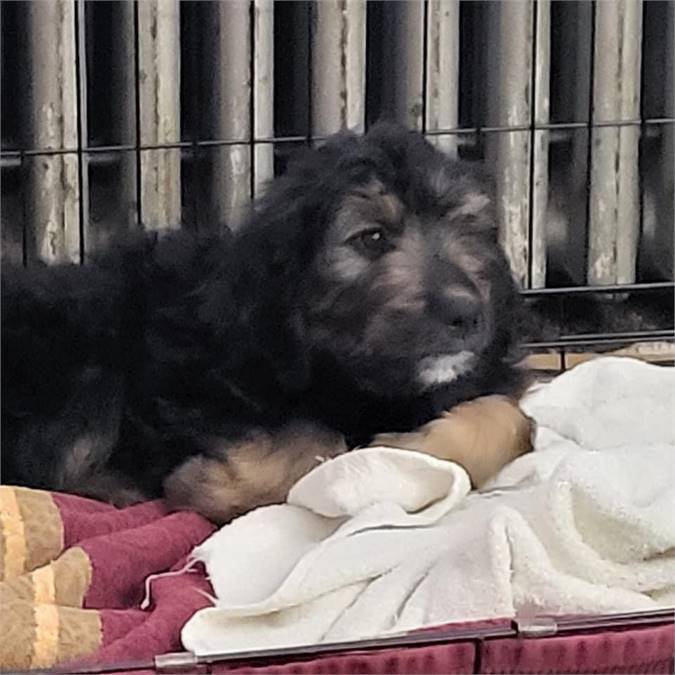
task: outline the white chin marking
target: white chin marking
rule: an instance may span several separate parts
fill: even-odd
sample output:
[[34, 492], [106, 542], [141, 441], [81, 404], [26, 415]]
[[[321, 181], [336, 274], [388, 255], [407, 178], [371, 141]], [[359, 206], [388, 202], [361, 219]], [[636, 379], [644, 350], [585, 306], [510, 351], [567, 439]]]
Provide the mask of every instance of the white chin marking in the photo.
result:
[[476, 355], [467, 351], [462, 351], [456, 354], [436, 356], [424, 358], [419, 364], [418, 373], [418, 379], [423, 388], [431, 388], [435, 386], [452, 382], [465, 373], [471, 370]]

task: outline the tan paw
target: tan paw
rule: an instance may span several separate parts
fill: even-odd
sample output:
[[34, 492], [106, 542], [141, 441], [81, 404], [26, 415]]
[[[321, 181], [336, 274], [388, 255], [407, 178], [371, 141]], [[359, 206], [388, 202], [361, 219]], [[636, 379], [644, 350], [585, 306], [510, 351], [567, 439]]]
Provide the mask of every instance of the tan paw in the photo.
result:
[[532, 450], [533, 421], [522, 412], [515, 401], [503, 396], [486, 396], [459, 405], [411, 433], [381, 434], [372, 439], [371, 446], [380, 445], [418, 451], [455, 462], [463, 466], [469, 475], [473, 486], [478, 488], [495, 475], [507, 464], [519, 456]]

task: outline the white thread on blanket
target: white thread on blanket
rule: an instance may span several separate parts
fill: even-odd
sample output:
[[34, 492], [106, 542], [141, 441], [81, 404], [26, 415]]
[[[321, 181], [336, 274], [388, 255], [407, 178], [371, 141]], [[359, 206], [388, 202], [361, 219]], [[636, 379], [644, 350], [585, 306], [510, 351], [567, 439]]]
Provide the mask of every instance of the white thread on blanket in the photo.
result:
[[196, 564], [200, 562], [198, 559], [190, 558], [183, 567], [178, 570], [151, 574], [145, 579], [144, 586], [144, 597], [140, 605], [140, 609], [146, 610], [151, 605], [151, 585], [154, 580], [166, 577], [177, 576], [186, 573], [192, 573]]
[[210, 601], [213, 606], [217, 605], [218, 601], [218, 598], [212, 594], [207, 592], [202, 589], [195, 589], [197, 593], [201, 595]]

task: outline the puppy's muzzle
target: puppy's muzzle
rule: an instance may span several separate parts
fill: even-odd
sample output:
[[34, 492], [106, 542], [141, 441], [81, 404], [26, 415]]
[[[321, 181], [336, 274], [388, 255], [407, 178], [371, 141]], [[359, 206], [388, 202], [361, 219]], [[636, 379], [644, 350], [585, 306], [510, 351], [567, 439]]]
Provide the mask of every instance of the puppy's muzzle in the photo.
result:
[[459, 289], [448, 289], [434, 294], [428, 301], [428, 311], [436, 321], [442, 324], [445, 332], [458, 350], [474, 351], [480, 348], [483, 342], [486, 325], [486, 319], [484, 305], [480, 298], [470, 291], [461, 288]]

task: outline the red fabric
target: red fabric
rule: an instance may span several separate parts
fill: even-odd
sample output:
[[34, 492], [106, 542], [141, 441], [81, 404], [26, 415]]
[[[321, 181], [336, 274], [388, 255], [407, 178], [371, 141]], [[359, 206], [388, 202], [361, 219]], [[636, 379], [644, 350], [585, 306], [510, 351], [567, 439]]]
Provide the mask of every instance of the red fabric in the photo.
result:
[[64, 548], [68, 548], [81, 542], [99, 535], [107, 534], [153, 522], [169, 513], [161, 501], [146, 502], [123, 509], [119, 509], [101, 502], [73, 495], [58, 493], [52, 493], [52, 497], [62, 516], [64, 535]]
[[[182, 562], [192, 549], [213, 531], [212, 526], [195, 513], [181, 512], [157, 518], [152, 522], [96, 537], [79, 543], [80, 547], [86, 551], [93, 567], [92, 583], [85, 599], [85, 606], [89, 608], [109, 608], [114, 609], [138, 606], [144, 596], [144, 581], [149, 575], [168, 570]], [[153, 584], [153, 592], [158, 583]]]
[[293, 674], [304, 675], [315, 675], [339, 673], [344, 675], [355, 674], [409, 674], [418, 673], [428, 675], [455, 673], [474, 673], [475, 647], [469, 642], [425, 647], [419, 647], [397, 650], [385, 650], [374, 652], [357, 652], [320, 658], [315, 660], [258, 667], [240, 667], [235, 669], [213, 665], [211, 673], [228, 673], [234, 675], [260, 675], [264, 674], [277, 675]]
[[532, 639], [502, 639], [485, 642], [481, 658], [481, 673], [674, 673], [675, 625], [666, 625], [592, 634], [581, 634], [569, 636]]
[[145, 595], [145, 583], [148, 576], [178, 570], [184, 566], [188, 554], [214, 531], [215, 526], [193, 512], [170, 513], [161, 502], [150, 502], [120, 510], [95, 501], [58, 493], [54, 498], [61, 515], [64, 531], [65, 547], [77, 546], [87, 553], [92, 571], [90, 584], [84, 599], [83, 608], [98, 610], [101, 618], [102, 644], [97, 653], [86, 659], [86, 663], [112, 663], [124, 660], [149, 658], [165, 652], [180, 650], [180, 630], [193, 613], [211, 604], [206, 596], [211, 590], [201, 569], [151, 580], [151, 603], [148, 609], [140, 609]]

